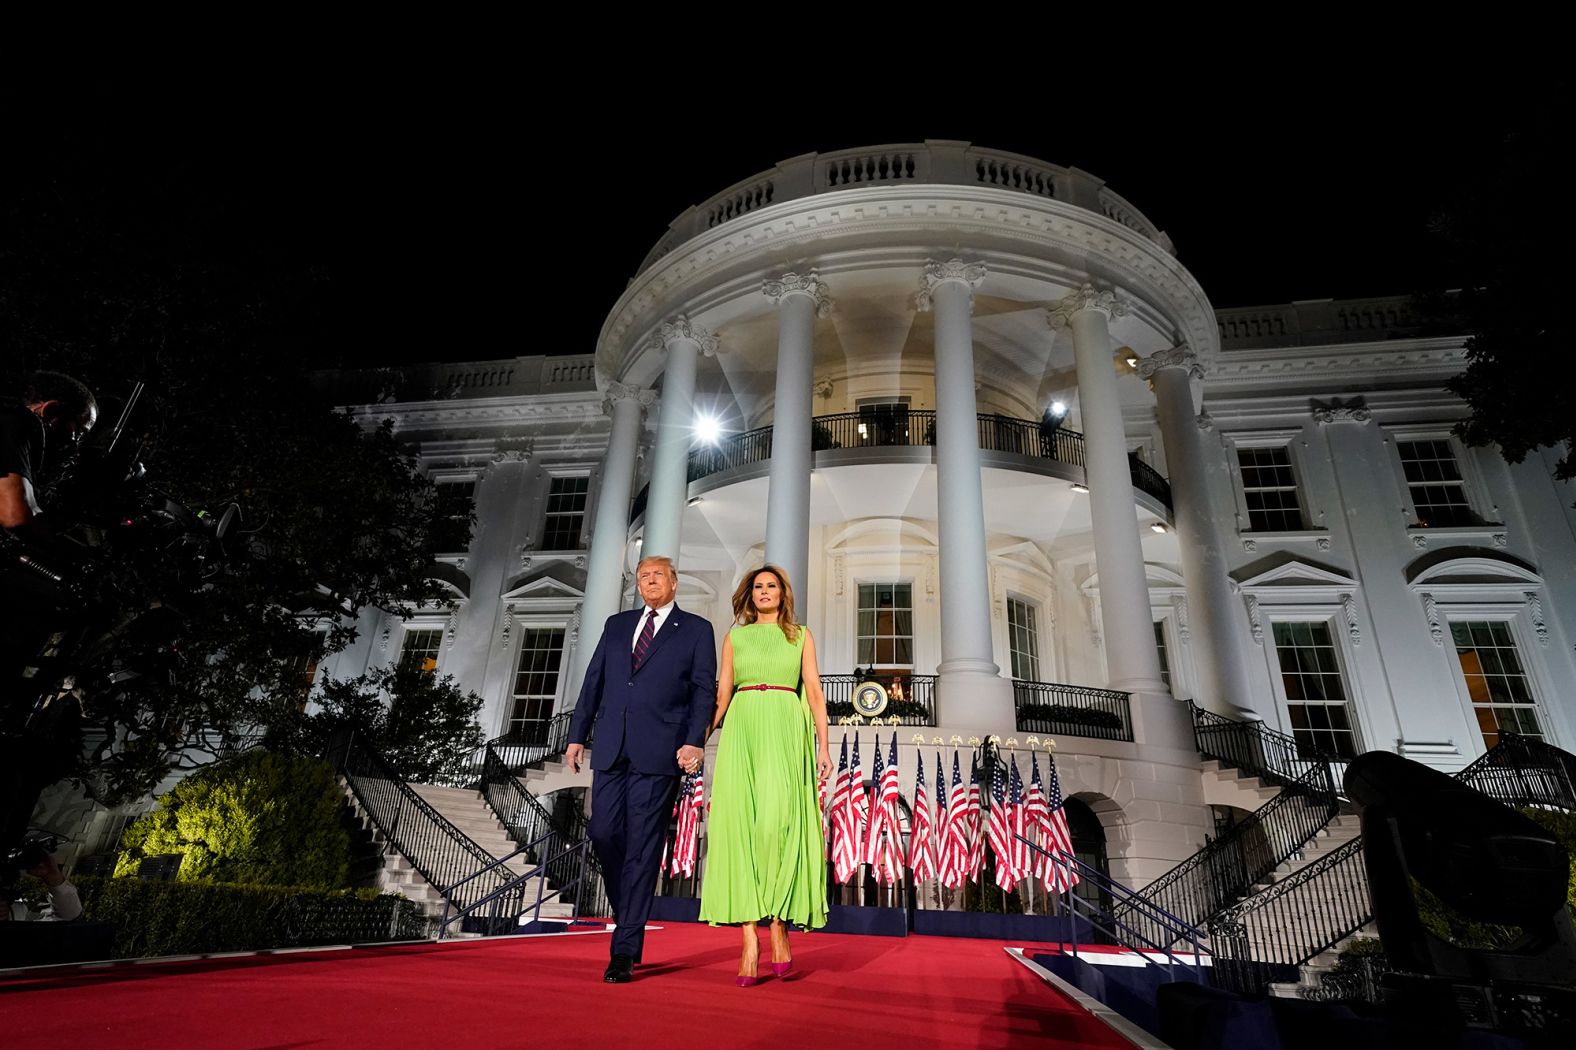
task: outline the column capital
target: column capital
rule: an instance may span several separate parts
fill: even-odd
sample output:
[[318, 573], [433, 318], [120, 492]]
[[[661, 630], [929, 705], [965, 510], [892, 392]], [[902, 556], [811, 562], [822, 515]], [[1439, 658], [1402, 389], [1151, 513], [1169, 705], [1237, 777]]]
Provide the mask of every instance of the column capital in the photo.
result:
[[1141, 360], [1137, 367], [1137, 374], [1141, 379], [1152, 380], [1155, 374], [1164, 369], [1180, 369], [1186, 371], [1190, 379], [1196, 380], [1204, 378], [1204, 370], [1199, 356], [1184, 344], [1164, 350], [1158, 351]]
[[1108, 290], [1097, 290], [1090, 284], [1086, 283], [1057, 302], [1048, 312], [1048, 322], [1053, 329], [1059, 329], [1068, 325], [1074, 315], [1085, 310], [1102, 311], [1109, 319], [1126, 315], [1130, 309], [1127, 301], [1118, 297], [1115, 292]]
[[718, 349], [718, 337], [704, 326], [692, 321], [684, 314], [679, 314], [673, 321], [662, 324], [657, 333], [652, 336], [648, 343], [648, 348], [664, 350], [675, 341], [687, 340], [695, 343], [706, 356], [714, 356]]
[[788, 272], [777, 278], [763, 281], [762, 293], [777, 304], [791, 295], [804, 295], [814, 302], [817, 316], [824, 318], [831, 312], [831, 301], [826, 283], [812, 270], [807, 274]]
[[602, 408], [605, 414], [610, 414], [615, 403], [632, 399], [637, 401], [642, 410], [650, 407], [656, 400], [656, 394], [654, 390], [620, 382], [610, 382], [606, 387]]
[[922, 286], [918, 298], [918, 307], [922, 312], [930, 309], [932, 297], [937, 287], [946, 282], [956, 282], [964, 284], [969, 290], [971, 308], [973, 300], [972, 290], [983, 280], [987, 272], [985, 264], [976, 262], [970, 263], [957, 258], [943, 262], [927, 261], [922, 279]]

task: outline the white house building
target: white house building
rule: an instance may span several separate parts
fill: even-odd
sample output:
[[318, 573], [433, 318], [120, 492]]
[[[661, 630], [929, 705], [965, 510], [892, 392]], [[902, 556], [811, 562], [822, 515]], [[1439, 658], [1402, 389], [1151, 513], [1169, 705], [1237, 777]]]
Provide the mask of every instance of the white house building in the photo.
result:
[[348, 675], [390, 660], [425, 661], [485, 696], [484, 729], [493, 736], [539, 724], [570, 707], [604, 618], [634, 603], [632, 568], [642, 554], [670, 554], [680, 568], [679, 604], [727, 630], [730, 594], [743, 573], [767, 560], [787, 568], [835, 701], [846, 701], [856, 667], [901, 700], [900, 742], [979, 738], [1050, 739], [1077, 826], [1102, 839], [1112, 875], [1139, 887], [1195, 850], [1228, 814], [1258, 801], [1200, 763], [1188, 700], [1229, 719], [1251, 718], [1338, 757], [1384, 748], [1453, 772], [1511, 730], [1576, 750], [1576, 487], [1552, 480], [1553, 453], [1508, 466], [1494, 449], [1467, 449], [1449, 433], [1467, 410], [1442, 384], [1463, 367], [1463, 338], [1423, 336], [1404, 299], [1326, 300], [1218, 310], [1155, 224], [1089, 172], [949, 141], [801, 156], [714, 195], [675, 219], [606, 316], [595, 346], [546, 345], [514, 358], [338, 375], [337, 397], [370, 425], [391, 417], [456, 509], [477, 514], [472, 542], [439, 558], [458, 606], [406, 621], [368, 617], [358, 643], [319, 670]]

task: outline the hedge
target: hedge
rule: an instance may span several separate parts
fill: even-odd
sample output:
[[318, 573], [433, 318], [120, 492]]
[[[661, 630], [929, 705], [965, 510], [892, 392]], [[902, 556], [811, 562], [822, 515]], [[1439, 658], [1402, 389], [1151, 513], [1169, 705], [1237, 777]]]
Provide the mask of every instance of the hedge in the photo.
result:
[[215, 883], [164, 882], [130, 878], [109, 879], [86, 877], [76, 880], [84, 905], [85, 919], [116, 924], [115, 955], [121, 958], [214, 953], [331, 944], [417, 939], [428, 935], [426, 915], [414, 901], [372, 890], [327, 891], [322, 889]]

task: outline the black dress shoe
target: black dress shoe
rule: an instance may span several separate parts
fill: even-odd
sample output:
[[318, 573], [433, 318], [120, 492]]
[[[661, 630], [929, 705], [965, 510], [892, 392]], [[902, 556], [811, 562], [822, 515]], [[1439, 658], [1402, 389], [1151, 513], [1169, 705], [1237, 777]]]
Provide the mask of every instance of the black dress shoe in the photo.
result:
[[633, 961], [630, 956], [623, 954], [614, 954], [602, 977], [606, 983], [629, 983], [632, 979]]

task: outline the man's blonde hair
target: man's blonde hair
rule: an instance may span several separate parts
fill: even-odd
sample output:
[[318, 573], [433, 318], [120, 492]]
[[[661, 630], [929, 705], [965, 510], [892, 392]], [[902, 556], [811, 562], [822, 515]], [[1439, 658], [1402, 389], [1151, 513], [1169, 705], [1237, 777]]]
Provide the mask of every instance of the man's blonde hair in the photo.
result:
[[670, 578], [676, 583], [678, 578], [672, 557], [660, 555], [642, 557], [636, 567], [636, 573], [637, 579], [644, 567], [650, 564], [660, 564], [665, 567]]

